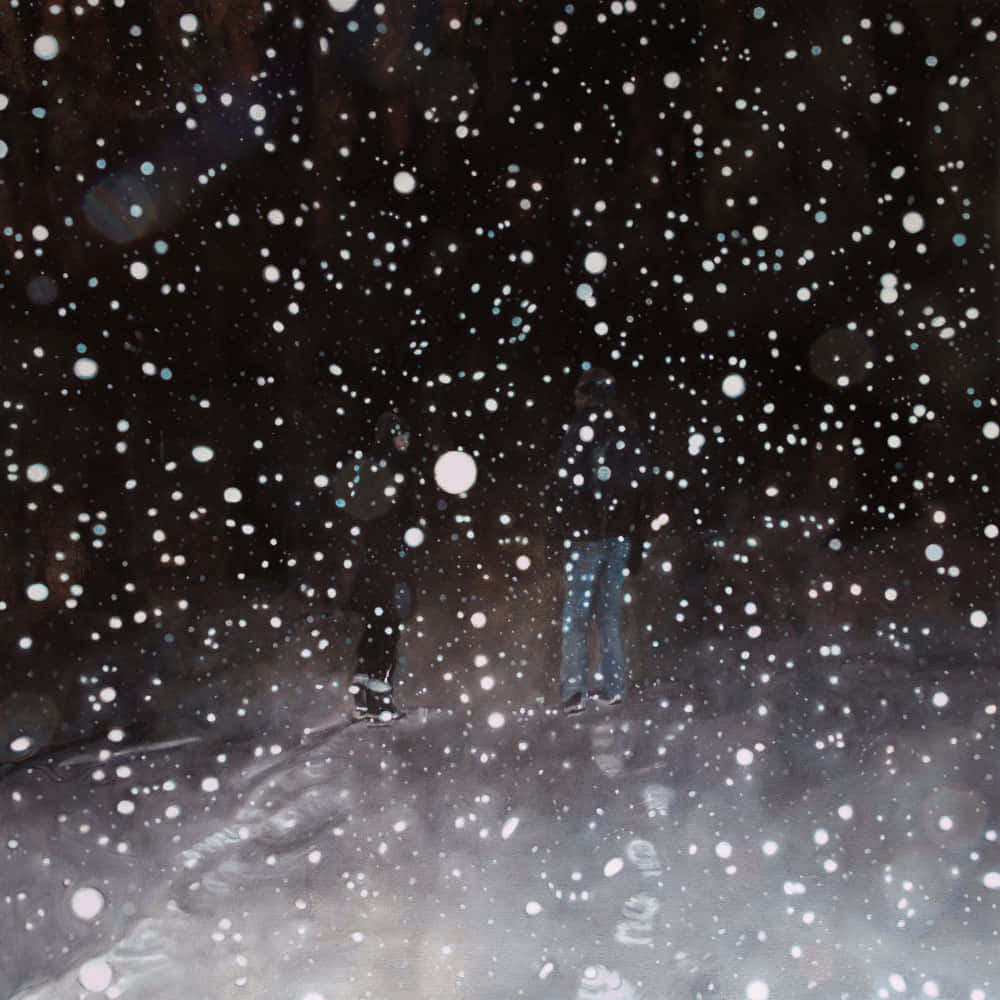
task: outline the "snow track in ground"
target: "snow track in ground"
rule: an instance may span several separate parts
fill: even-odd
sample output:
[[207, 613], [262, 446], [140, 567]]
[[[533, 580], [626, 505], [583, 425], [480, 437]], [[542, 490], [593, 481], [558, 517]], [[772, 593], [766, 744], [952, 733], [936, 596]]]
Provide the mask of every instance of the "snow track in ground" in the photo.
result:
[[[699, 718], [680, 704], [653, 697], [570, 718], [537, 707], [500, 713], [419, 711], [389, 727], [315, 728], [302, 745], [260, 750], [243, 764], [223, 754], [200, 764], [182, 763], [192, 780], [171, 793], [198, 835], [149, 838], [123, 881], [105, 877], [106, 911], [70, 941], [52, 943], [51, 960], [64, 974], [13, 994], [20, 1000], [61, 1000], [93, 995], [189, 1000], [193, 982], [205, 997], [360, 997], [612, 998], [832, 996], [867, 999], [905, 980], [911, 993], [992, 997], [998, 980], [989, 944], [998, 927], [996, 815], [1000, 804], [994, 784], [995, 734], [977, 708], [978, 693], [955, 697], [947, 714], [929, 708], [910, 728], [874, 736], [860, 724], [835, 735], [817, 724], [808, 736], [786, 736], [783, 721], [746, 711], [720, 718]], [[87, 853], [64, 852], [56, 859], [69, 891], [89, 881]], [[130, 918], [119, 903], [133, 899]], [[204, 803], [218, 782], [211, 810]]]

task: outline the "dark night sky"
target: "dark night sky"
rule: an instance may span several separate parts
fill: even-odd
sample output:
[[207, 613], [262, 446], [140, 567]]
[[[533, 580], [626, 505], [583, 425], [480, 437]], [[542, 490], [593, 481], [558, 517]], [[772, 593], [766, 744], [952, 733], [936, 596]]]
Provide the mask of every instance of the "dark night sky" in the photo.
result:
[[[660, 544], [675, 560], [668, 610], [649, 583], [649, 618], [670, 623], [678, 592], [699, 603], [815, 605], [807, 592], [822, 579], [868, 574], [867, 614], [994, 624], [996, 423], [997, 25], [992, 4], [906, 3], [870, 17], [862, 4], [512, 3], [423, 1], [414, 3], [206, 3], [7, 8], [0, 18], [0, 120], [6, 496], [0, 588], [5, 656], [20, 665], [67, 641], [79, 649], [121, 612], [126, 624], [114, 641], [141, 645], [156, 622], [135, 617], [169, 596], [297, 586], [315, 548], [331, 547], [329, 491], [319, 486], [390, 402], [412, 413], [428, 460], [444, 447], [471, 450], [481, 465], [476, 492], [441, 504], [427, 562], [456, 559], [448, 543], [455, 516], [469, 517], [480, 540], [462, 559], [502, 566], [498, 512], [517, 510], [517, 527], [540, 545], [537, 498], [582, 363], [610, 366], [647, 433], [658, 463], [658, 497], [673, 519]], [[753, 557], [704, 582], [712, 541], [759, 536]], [[829, 613], [858, 621], [863, 612], [852, 603]], [[886, 611], [886, 588], [906, 596]]]

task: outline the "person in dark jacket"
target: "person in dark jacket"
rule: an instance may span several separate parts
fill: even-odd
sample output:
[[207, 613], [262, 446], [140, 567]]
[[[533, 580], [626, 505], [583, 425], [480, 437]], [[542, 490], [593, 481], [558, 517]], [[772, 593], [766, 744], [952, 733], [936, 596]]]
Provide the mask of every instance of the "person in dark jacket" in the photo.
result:
[[549, 490], [549, 536], [558, 539], [565, 570], [565, 592], [561, 623], [561, 700], [567, 714], [583, 710], [587, 694], [588, 670], [587, 632], [592, 613], [596, 618], [600, 640], [600, 660], [592, 695], [606, 704], [618, 704], [624, 696], [625, 678], [621, 623], [624, 582], [627, 574], [639, 572], [642, 555], [642, 534], [649, 480], [647, 451], [634, 422], [616, 402], [616, 379], [604, 369], [591, 368], [578, 381], [575, 392], [576, 417], [562, 439]]
[[356, 521], [354, 532], [360, 541], [349, 607], [362, 615], [362, 627], [358, 649], [358, 667], [350, 687], [355, 700], [355, 718], [390, 721], [403, 714], [393, 698], [393, 684], [398, 665], [398, 646], [402, 625], [412, 614], [415, 588], [415, 549], [424, 541], [417, 501], [417, 476], [409, 462], [410, 430], [404, 419], [390, 411], [378, 418], [373, 449], [349, 465], [338, 502]]

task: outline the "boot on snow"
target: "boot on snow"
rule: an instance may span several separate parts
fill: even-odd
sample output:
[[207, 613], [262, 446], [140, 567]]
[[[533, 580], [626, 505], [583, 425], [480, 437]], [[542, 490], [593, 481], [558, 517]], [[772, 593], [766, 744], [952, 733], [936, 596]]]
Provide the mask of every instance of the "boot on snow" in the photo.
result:
[[371, 678], [367, 683], [368, 703], [368, 713], [367, 718], [374, 722], [389, 723], [404, 716], [405, 712], [393, 702], [392, 689], [389, 684]]
[[372, 698], [368, 686], [369, 679], [367, 675], [358, 674], [353, 677], [348, 690], [353, 695], [354, 701], [353, 717], [355, 721], [371, 718], [372, 708]]

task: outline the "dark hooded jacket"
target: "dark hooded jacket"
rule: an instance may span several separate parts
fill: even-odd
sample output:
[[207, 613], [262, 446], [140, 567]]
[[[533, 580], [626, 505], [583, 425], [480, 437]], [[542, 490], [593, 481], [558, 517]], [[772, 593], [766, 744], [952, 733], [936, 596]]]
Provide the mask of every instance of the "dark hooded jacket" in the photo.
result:
[[360, 460], [353, 460], [345, 471], [349, 472], [337, 501], [361, 528], [355, 580], [350, 601], [352, 607], [363, 612], [378, 606], [395, 608], [398, 617], [406, 618], [409, 613], [408, 600], [400, 595], [405, 591], [412, 594], [417, 552], [423, 538], [419, 514], [418, 477], [412, 466], [410, 451], [402, 452], [393, 445], [393, 436], [407, 427], [395, 414], [384, 414], [377, 426], [373, 446]]
[[632, 418], [612, 403], [597, 403], [583, 410], [571, 424], [563, 437], [549, 484], [547, 508], [549, 537], [573, 541], [627, 538], [638, 544], [645, 518], [650, 479], [647, 449]]

